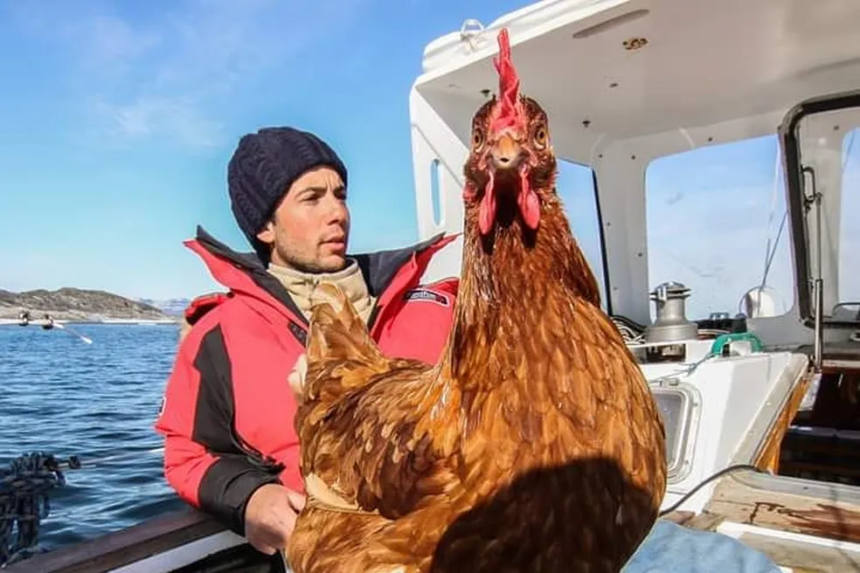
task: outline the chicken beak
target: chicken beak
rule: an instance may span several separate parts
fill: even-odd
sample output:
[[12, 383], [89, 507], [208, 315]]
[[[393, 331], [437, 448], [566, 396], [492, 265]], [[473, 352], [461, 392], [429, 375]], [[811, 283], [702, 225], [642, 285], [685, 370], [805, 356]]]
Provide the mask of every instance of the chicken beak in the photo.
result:
[[514, 170], [518, 168], [524, 155], [524, 151], [518, 140], [508, 133], [503, 133], [498, 139], [492, 149], [491, 154], [493, 165], [496, 170]]

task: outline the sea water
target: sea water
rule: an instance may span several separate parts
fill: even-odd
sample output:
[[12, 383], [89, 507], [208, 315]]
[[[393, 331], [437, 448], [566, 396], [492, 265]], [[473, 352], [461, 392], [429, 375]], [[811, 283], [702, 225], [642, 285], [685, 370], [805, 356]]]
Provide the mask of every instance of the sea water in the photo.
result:
[[11, 459], [29, 452], [48, 452], [62, 459], [77, 455], [85, 467], [65, 472], [66, 485], [51, 491], [51, 512], [41, 525], [40, 548], [51, 550], [124, 528], [184, 506], [164, 481], [160, 438], [152, 428], [176, 351], [179, 330], [177, 325], [131, 325], [71, 324], [70, 328], [93, 341], [89, 345], [67, 329], [44, 330], [40, 327], [0, 326], [0, 467], [7, 468]]

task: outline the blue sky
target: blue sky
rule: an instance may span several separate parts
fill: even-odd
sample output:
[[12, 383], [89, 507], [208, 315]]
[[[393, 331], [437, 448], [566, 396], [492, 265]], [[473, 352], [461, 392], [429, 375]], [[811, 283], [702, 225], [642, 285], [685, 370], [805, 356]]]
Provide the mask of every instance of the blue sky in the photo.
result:
[[[214, 286], [198, 259], [180, 244], [199, 223], [234, 247], [248, 248], [230, 213], [225, 180], [226, 164], [240, 135], [264, 125], [293, 124], [316, 132], [334, 144], [349, 166], [354, 230], [351, 247], [359, 251], [401, 245], [417, 240], [409, 136], [408, 91], [420, 69], [424, 45], [440, 35], [459, 28], [465, 18], [476, 17], [486, 22], [529, 2], [509, 0], [470, 2], [412, 0], [386, 1], [177, 0], [137, 1], [68, 0], [63, 2], [0, 0], [0, 53], [15, 55], [0, 58], [0, 211], [7, 214], [0, 230], [0, 288], [15, 290], [68, 285], [107, 289], [124, 295], [154, 297], [189, 296]], [[381, 214], [371, 212], [380, 205], [387, 207]]]
[[[422, 52], [428, 41], [459, 28], [466, 17], [487, 22], [530, 3], [524, 0], [435, 0], [344, 0], [315, 3], [308, 0], [156, 0], [150, 1], [68, 0], [64, 2], [0, 0], [0, 53], [8, 55], [0, 60], [0, 211], [6, 215], [0, 233], [0, 288], [15, 290], [69, 286], [104, 289], [129, 296], [159, 298], [192, 296], [215, 286], [200, 261], [180, 243], [200, 224], [235, 248], [248, 248], [230, 213], [225, 180], [226, 164], [240, 135], [266, 125], [291, 124], [319, 133], [336, 147], [350, 168], [350, 205], [353, 215], [352, 250], [361, 251], [404, 245], [417, 240], [409, 134], [408, 91], [420, 69]], [[772, 193], [775, 145], [768, 138], [702, 157], [667, 158], [649, 169], [649, 193], [655, 194], [654, 211], [663, 223], [654, 227], [651, 244], [654, 272], [714, 290], [725, 280], [739, 281], [726, 300], [734, 307], [743, 285], [760, 280]], [[718, 198], [737, 206], [726, 213], [756, 271], [737, 277], [718, 244], [698, 245], [691, 237], [703, 235], [690, 218], [704, 216]], [[560, 183], [574, 227], [593, 263], [599, 264], [590, 173], [581, 167], [565, 166]], [[773, 271], [791, 297], [788, 250], [783, 247]], [[728, 187], [718, 195], [712, 193], [715, 180]], [[679, 242], [673, 228], [692, 239]]]

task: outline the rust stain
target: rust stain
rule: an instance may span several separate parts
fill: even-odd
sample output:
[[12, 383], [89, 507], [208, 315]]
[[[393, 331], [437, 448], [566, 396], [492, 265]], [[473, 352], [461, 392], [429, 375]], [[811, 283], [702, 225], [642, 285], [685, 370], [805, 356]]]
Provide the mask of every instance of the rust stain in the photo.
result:
[[755, 522], [758, 515], [759, 510], [764, 507], [767, 512], [768, 511], [779, 513], [780, 508], [785, 509], [784, 507], [779, 504], [774, 503], [770, 502], [756, 502], [753, 510], [750, 515], [749, 520], [751, 524]]
[[749, 516], [749, 523], [763, 525], [767, 524], [778, 525], [789, 525], [804, 533], [845, 541], [860, 541], [860, 514], [828, 504], [816, 504], [817, 509], [800, 510], [788, 508], [782, 504], [769, 502], [755, 502], [754, 507]]
[[797, 511], [792, 524], [799, 525], [804, 524], [822, 536], [849, 541], [860, 540], [860, 515], [854, 512], [846, 511], [836, 506], [825, 504], [817, 504], [818, 510]]

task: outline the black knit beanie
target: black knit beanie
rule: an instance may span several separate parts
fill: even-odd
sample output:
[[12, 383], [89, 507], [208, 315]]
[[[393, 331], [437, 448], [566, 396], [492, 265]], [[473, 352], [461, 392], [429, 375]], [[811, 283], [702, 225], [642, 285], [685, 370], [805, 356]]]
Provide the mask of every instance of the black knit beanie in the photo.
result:
[[264, 262], [268, 262], [268, 247], [257, 240], [256, 235], [270, 219], [275, 209], [294, 181], [310, 169], [321, 166], [328, 166], [336, 171], [347, 186], [347, 170], [335, 151], [323, 141], [313, 134], [288, 127], [262, 128], [256, 132], [242, 137], [228, 165], [228, 185], [232, 211], [241, 230]]

